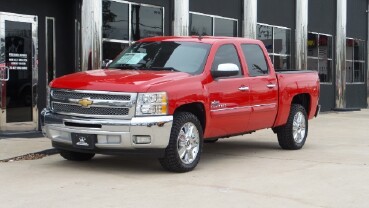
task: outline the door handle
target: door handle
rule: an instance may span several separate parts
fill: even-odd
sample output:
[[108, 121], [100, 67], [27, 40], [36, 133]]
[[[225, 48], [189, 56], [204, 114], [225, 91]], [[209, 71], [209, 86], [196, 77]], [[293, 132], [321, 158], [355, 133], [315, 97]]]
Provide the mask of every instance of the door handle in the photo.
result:
[[2, 67], [0, 70], [0, 75], [1, 75], [0, 77], [0, 81], [9, 81], [9, 67]]
[[276, 87], [276, 84], [269, 84], [268, 83], [267, 88], [271, 89]]
[[241, 91], [248, 91], [249, 89], [250, 88], [246, 86], [242, 86], [238, 89]]

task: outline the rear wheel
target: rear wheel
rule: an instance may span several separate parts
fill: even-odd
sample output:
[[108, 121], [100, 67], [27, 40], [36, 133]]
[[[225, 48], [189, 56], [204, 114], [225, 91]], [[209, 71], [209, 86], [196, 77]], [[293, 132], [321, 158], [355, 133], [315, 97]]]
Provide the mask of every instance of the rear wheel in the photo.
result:
[[75, 152], [63, 150], [62, 151], [61, 149], [60, 154], [64, 159], [72, 161], [87, 161], [92, 159], [95, 155], [94, 153], [85, 153]]
[[307, 115], [306, 111], [304, 107], [298, 104], [293, 104], [291, 108], [290, 115], [289, 115], [287, 123], [285, 125], [278, 128], [277, 136], [278, 138], [279, 144], [283, 149], [294, 150], [301, 149], [304, 145], [305, 144], [308, 133], [308, 122]]
[[199, 121], [196, 116], [190, 113], [186, 112], [181, 112], [175, 115], [169, 143], [167, 148], [166, 148], [164, 157], [159, 160], [163, 168], [170, 171], [179, 173], [186, 172], [193, 170], [197, 165], [200, 159], [203, 143], [203, 131]]

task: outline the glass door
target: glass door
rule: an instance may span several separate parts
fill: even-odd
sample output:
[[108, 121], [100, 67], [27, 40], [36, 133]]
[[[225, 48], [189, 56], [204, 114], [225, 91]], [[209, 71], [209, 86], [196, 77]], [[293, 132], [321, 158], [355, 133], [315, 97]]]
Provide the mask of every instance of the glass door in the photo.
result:
[[9, 13], [0, 13], [0, 103], [1, 107], [0, 118], [0, 132], [9, 131], [28, 131], [37, 130], [38, 126], [37, 94], [38, 70], [37, 62], [38, 50], [38, 38], [37, 29], [38, 23], [37, 16], [25, 15]]

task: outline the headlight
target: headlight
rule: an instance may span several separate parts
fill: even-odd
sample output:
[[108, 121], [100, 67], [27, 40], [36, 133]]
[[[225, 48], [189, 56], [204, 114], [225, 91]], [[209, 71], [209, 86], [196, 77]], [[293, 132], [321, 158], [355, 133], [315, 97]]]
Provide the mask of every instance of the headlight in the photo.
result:
[[155, 115], [167, 115], [167, 105], [168, 107], [167, 100], [167, 94], [164, 92], [161, 92], [157, 93], [140, 93], [138, 94], [136, 110], [136, 116]]

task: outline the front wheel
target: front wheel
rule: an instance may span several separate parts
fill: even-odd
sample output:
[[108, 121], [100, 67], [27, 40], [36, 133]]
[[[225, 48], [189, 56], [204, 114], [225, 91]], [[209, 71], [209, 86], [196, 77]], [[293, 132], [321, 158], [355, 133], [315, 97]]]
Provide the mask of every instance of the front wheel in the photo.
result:
[[307, 115], [306, 111], [304, 107], [298, 104], [293, 104], [291, 107], [290, 115], [289, 115], [287, 123], [283, 126], [279, 127], [277, 134], [279, 144], [283, 149], [294, 150], [301, 149], [304, 145], [305, 144], [308, 133], [308, 122]]
[[181, 173], [190, 171], [194, 169], [197, 165], [200, 159], [203, 143], [203, 131], [200, 123], [196, 116], [191, 113], [185, 112], [180, 112], [174, 116], [174, 121], [172, 129], [168, 146], [165, 151], [164, 157], [159, 160], [163, 168], [173, 172], [177, 172]]

